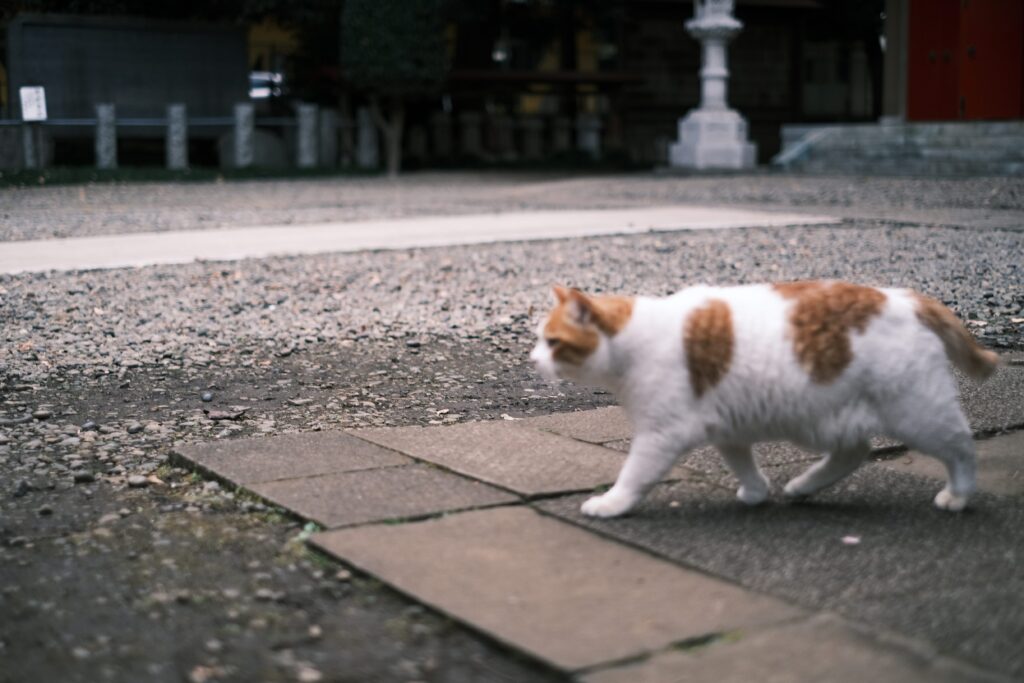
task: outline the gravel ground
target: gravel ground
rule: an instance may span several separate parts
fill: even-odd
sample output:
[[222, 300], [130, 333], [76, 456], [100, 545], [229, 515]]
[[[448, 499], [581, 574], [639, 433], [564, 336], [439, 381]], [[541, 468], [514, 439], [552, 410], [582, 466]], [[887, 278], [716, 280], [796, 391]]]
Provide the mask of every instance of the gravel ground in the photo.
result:
[[[175, 442], [355, 426], [441, 423], [524, 415], [607, 405], [609, 395], [540, 381], [524, 362], [550, 282], [562, 281], [596, 291], [666, 293], [692, 282], [738, 283], [811, 277], [840, 277], [873, 284], [912, 286], [948, 302], [989, 346], [1024, 350], [1024, 232], [970, 231], [849, 221], [838, 227], [697, 232], [199, 264], [140, 269], [0, 277], [0, 614], [0, 659], [15, 663], [0, 669], [0, 680], [277, 680], [396, 681], [557, 680], [557, 676], [415, 606], [372, 581], [346, 575], [302, 547], [302, 527], [255, 500], [235, 495], [172, 466], [167, 457]], [[975, 194], [1021, 202], [1016, 186], [978, 181], [864, 181], [754, 177], [749, 193], [773, 191], [793, 203], [873, 197], [936, 198], [961, 207]], [[119, 231], [158, 216], [193, 220], [203, 209], [163, 206], [160, 197], [202, 195], [212, 204], [216, 187], [161, 185], [152, 203], [134, 199], [112, 213]], [[619, 186], [610, 180], [560, 181], [550, 188], [532, 177], [449, 197], [459, 210], [492, 195], [572, 196], [574, 186]], [[326, 181], [301, 184], [250, 183], [224, 188], [230, 198], [262, 188], [270, 209], [298, 216], [290, 202], [331, 189]], [[417, 211], [418, 201], [444, 203], [422, 187], [400, 206], [387, 203], [394, 186], [357, 180], [376, 216]], [[708, 179], [657, 179], [635, 184], [647, 202], [664, 189], [666, 202], [716, 191]], [[66, 214], [40, 206], [78, 187], [38, 190], [35, 231]], [[141, 188], [84, 187], [90, 193], [139, 193]], [[30, 212], [19, 189], [17, 211]]]
[[610, 208], [678, 203], [763, 203], [786, 206], [1024, 209], [1024, 180], [1004, 177], [955, 179], [828, 177], [773, 174], [690, 178], [649, 175], [577, 178], [505, 174], [426, 173], [408, 175], [393, 183], [372, 177], [291, 181], [256, 181], [225, 184], [105, 184], [0, 190], [0, 240], [28, 239], [223, 227], [361, 220], [375, 218], [552, 209]]

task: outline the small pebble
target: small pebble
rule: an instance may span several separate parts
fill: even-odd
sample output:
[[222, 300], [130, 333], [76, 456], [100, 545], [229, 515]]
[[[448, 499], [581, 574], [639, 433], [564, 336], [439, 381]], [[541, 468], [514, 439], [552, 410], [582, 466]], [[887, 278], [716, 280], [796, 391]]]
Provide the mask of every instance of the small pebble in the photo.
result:
[[127, 425], [126, 430], [128, 434], [136, 434], [144, 430], [144, 428], [142, 424], [136, 421], [133, 421]]
[[52, 416], [52, 412], [50, 410], [41, 408], [36, 410], [32, 413], [32, 417], [38, 420], [46, 420]]
[[37, 514], [40, 516], [48, 516], [53, 514], [53, 508], [49, 505], [43, 505], [37, 509]]
[[204, 402], [210, 402], [214, 399], [214, 395], [211, 391], [206, 391], [201, 394], [201, 400]]
[[87, 420], [81, 424], [80, 429], [85, 432], [97, 431], [100, 427], [98, 423], [91, 419]]
[[91, 471], [85, 470], [74, 471], [73, 476], [75, 483], [90, 483], [95, 481], [95, 475]]
[[142, 488], [148, 486], [149, 482], [145, 476], [141, 475], [132, 475], [128, 477], [127, 482], [130, 488]]

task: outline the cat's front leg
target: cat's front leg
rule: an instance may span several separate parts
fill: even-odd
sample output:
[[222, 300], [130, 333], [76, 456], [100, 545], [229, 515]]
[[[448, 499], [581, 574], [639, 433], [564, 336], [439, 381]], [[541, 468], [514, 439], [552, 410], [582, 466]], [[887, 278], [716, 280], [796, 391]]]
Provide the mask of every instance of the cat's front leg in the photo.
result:
[[629, 454], [613, 487], [603, 494], [589, 499], [582, 504], [581, 511], [584, 515], [604, 518], [620, 516], [630, 511], [662, 477], [673, 465], [680, 453], [692, 447], [692, 443], [681, 444], [678, 439], [669, 438], [661, 434], [638, 434], [633, 440]]

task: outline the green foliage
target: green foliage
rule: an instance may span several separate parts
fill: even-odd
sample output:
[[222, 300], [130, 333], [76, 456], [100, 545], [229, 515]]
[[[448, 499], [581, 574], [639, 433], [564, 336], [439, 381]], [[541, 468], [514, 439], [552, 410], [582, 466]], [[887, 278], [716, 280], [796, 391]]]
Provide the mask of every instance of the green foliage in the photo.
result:
[[440, 89], [447, 69], [440, 0], [346, 0], [343, 11], [341, 25], [341, 60], [344, 74], [356, 87], [379, 95], [398, 96], [429, 94]]

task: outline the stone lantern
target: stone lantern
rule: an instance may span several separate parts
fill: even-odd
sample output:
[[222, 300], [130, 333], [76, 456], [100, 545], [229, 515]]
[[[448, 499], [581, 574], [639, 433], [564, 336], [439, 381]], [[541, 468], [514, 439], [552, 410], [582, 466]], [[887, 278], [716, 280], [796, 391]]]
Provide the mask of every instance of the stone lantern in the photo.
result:
[[726, 97], [728, 76], [726, 44], [741, 30], [742, 24], [732, 16], [734, 0], [694, 0], [694, 18], [686, 23], [686, 30], [702, 44], [701, 99], [699, 108], [692, 110], [678, 122], [678, 140], [670, 148], [669, 160], [672, 167], [696, 169], [739, 169], [752, 168], [755, 164], [757, 146], [747, 141], [747, 123], [736, 111], [729, 108]]

